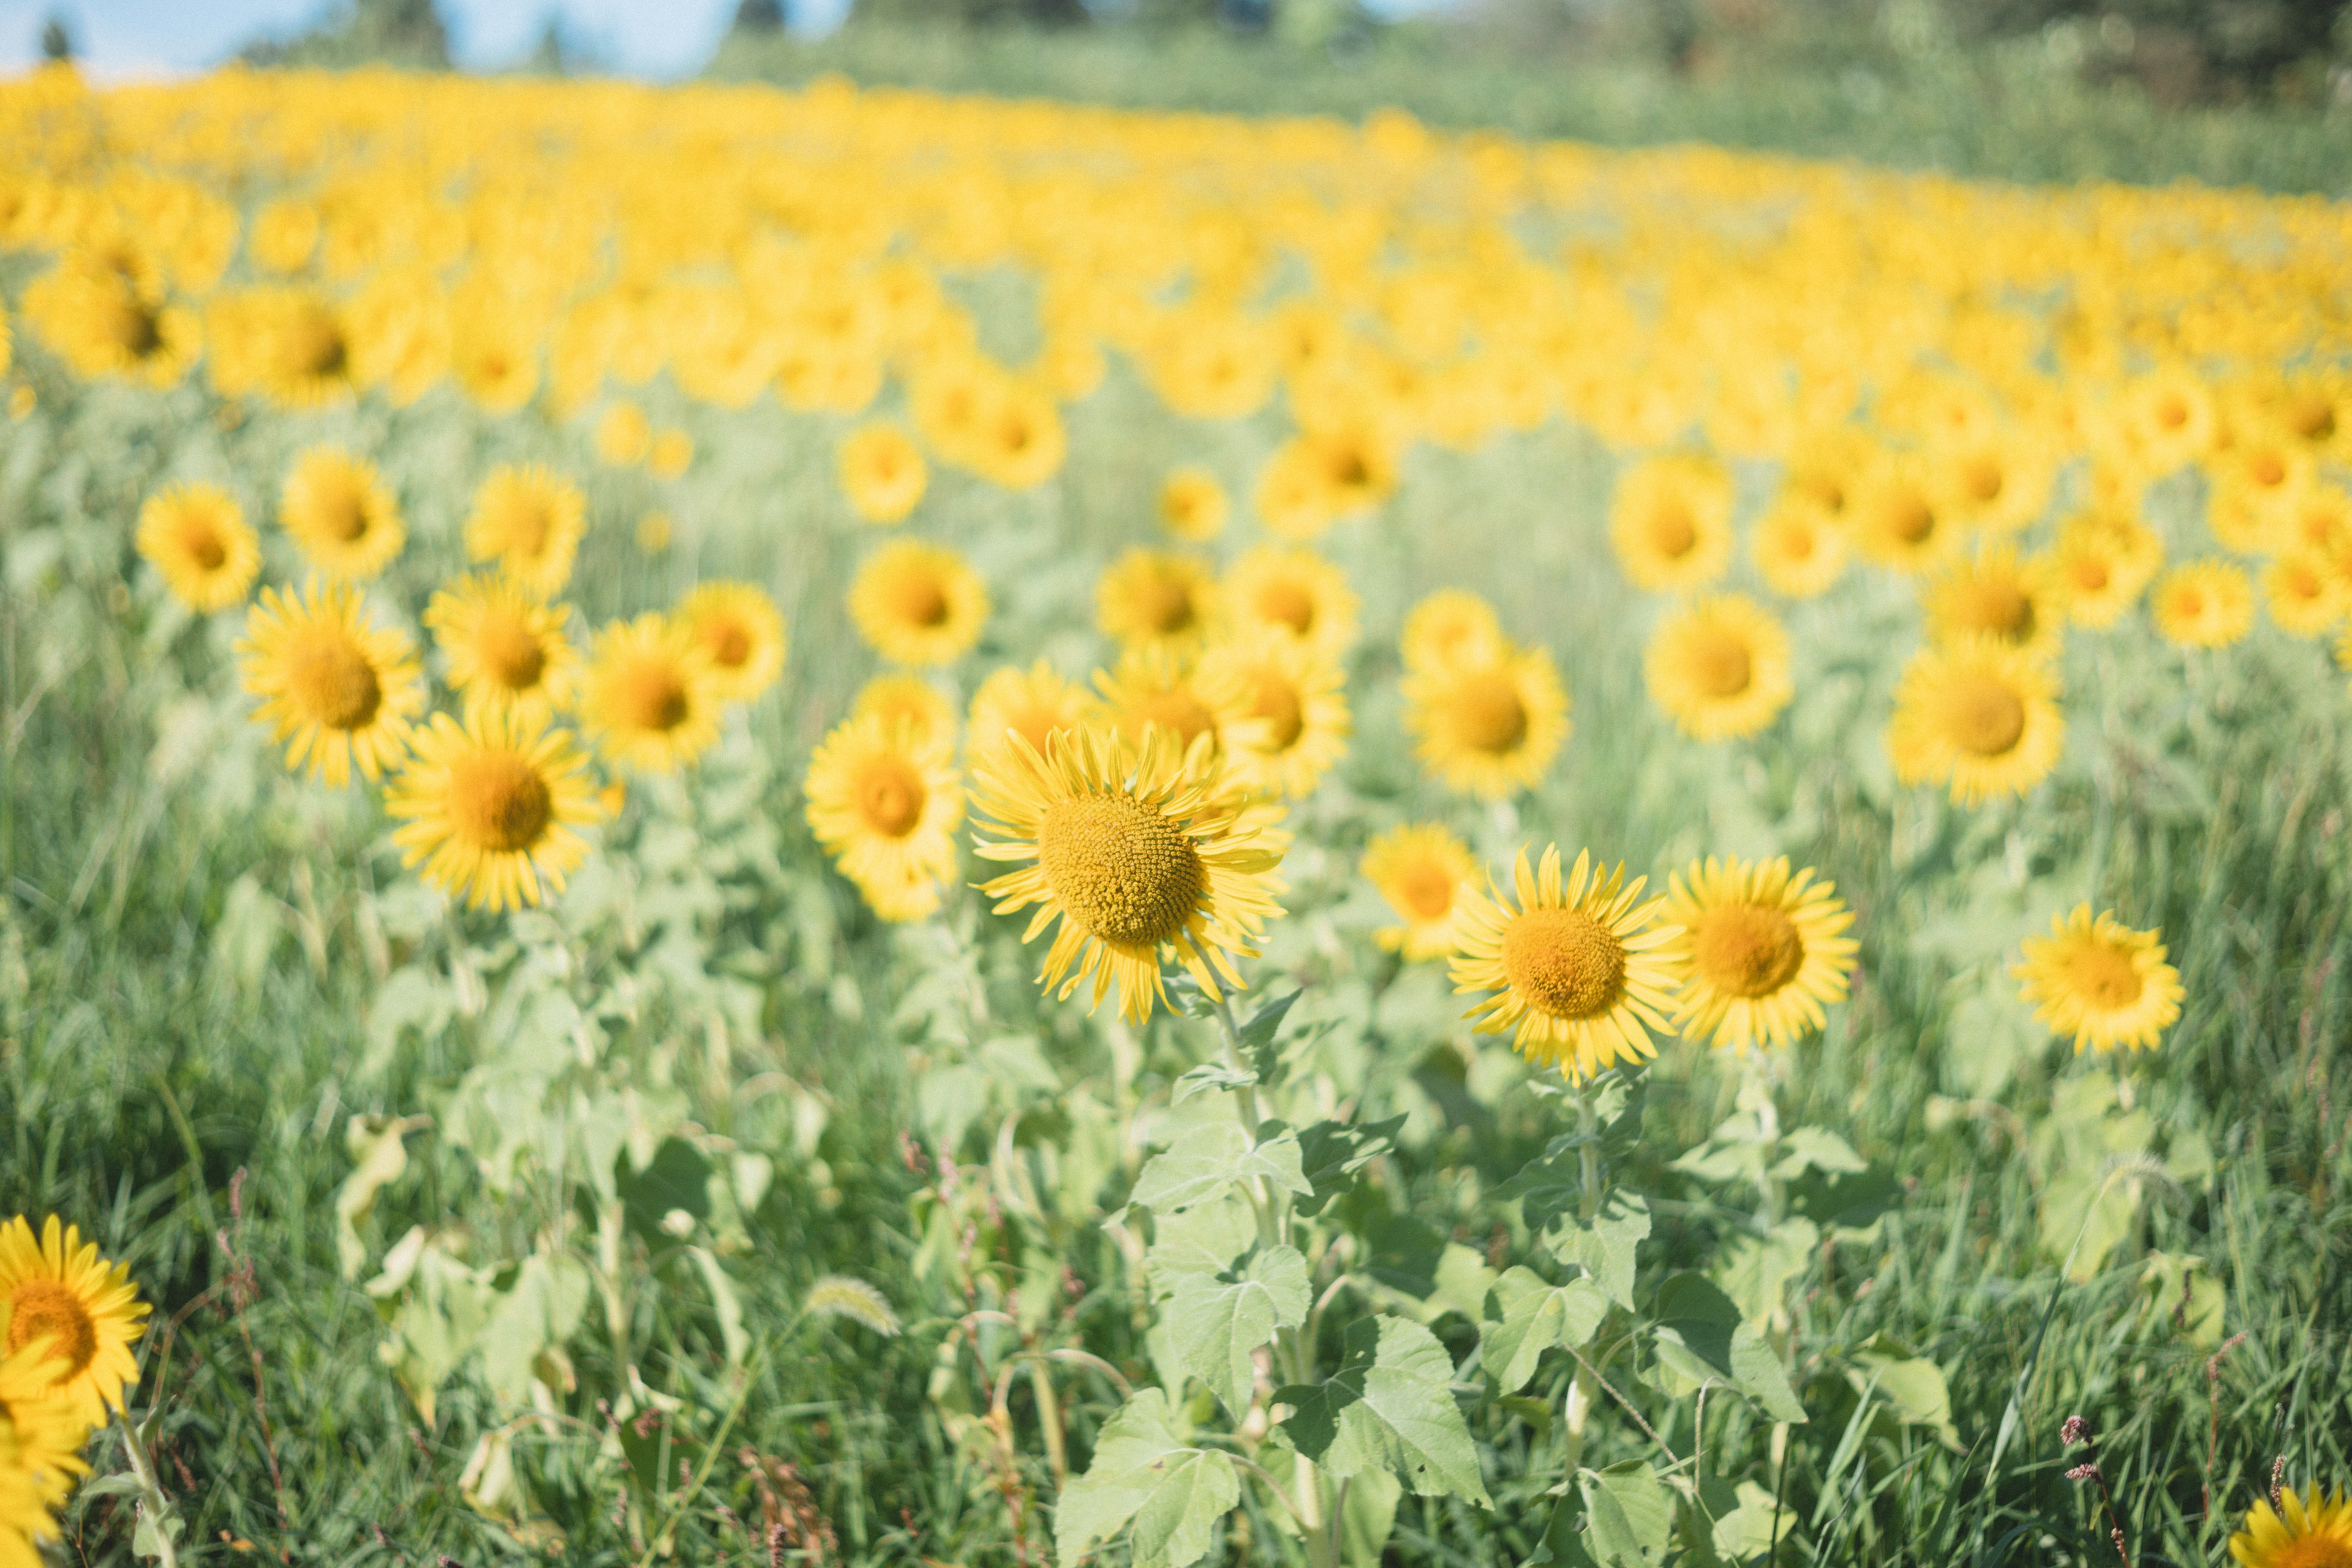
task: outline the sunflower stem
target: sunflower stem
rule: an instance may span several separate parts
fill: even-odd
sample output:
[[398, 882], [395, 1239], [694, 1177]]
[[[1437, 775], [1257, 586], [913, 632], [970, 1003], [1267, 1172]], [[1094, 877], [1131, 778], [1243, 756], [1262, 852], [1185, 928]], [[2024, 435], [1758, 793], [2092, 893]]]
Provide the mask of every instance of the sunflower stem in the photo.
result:
[[139, 1488], [139, 1505], [149, 1524], [149, 1531], [161, 1568], [178, 1568], [177, 1546], [170, 1529], [176, 1517], [163, 1490], [149, 1455], [121, 1405], [111, 1406], [111, 1413], [121, 1435], [127, 1456]]
[[[1598, 1142], [1599, 1116], [1590, 1079], [1577, 1079], [1572, 1087], [1578, 1114], [1580, 1179], [1578, 1201], [1580, 1219], [1589, 1226], [1597, 1219], [1601, 1208], [1602, 1169]], [[1594, 1374], [1586, 1357], [1577, 1354], [1577, 1367], [1563, 1403], [1563, 1479], [1571, 1483], [1580, 1467], [1590, 1415], [1595, 1400]]]

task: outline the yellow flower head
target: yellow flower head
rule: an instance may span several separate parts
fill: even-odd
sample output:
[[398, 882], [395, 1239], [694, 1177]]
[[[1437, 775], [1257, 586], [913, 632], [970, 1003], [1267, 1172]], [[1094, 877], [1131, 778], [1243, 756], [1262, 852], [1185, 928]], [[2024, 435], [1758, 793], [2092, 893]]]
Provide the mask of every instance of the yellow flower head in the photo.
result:
[[1187, 542], [1201, 543], [1215, 538], [1225, 527], [1231, 506], [1224, 489], [1213, 475], [1197, 468], [1182, 468], [1171, 472], [1163, 481], [1159, 497], [1159, 519], [1171, 535]]
[[1032, 863], [982, 885], [1000, 913], [1037, 906], [1023, 940], [1033, 941], [1060, 919], [1039, 979], [1065, 998], [1090, 978], [1096, 1005], [1116, 981], [1123, 1016], [1139, 1024], [1166, 999], [1160, 968], [1161, 950], [1169, 948], [1210, 996], [1241, 984], [1234, 959], [1248, 955], [1264, 924], [1282, 912], [1274, 900], [1281, 850], [1273, 847], [1270, 822], [1244, 792], [1227, 787], [1204, 742], [1185, 750], [1157, 728], [1134, 743], [1108, 731], [1089, 728], [1071, 733], [1047, 758], [1019, 739], [976, 772], [974, 809], [977, 855], [985, 859]]
[[682, 477], [691, 465], [696, 447], [691, 437], [683, 430], [672, 427], [654, 432], [649, 442], [646, 458], [647, 469], [656, 479], [672, 480]]
[[578, 546], [585, 531], [585, 500], [578, 488], [541, 465], [502, 468], [494, 470], [477, 490], [463, 531], [468, 557], [475, 562], [496, 562], [505, 575], [523, 590], [545, 600], [561, 592], [570, 579]]
[[2021, 996], [2056, 1034], [2072, 1035], [2077, 1054], [2089, 1047], [2104, 1054], [2117, 1047], [2154, 1048], [2164, 1030], [2179, 1018], [2185, 991], [2156, 930], [2137, 931], [2121, 924], [2110, 910], [2094, 918], [2088, 902], [2054, 920], [2050, 937], [2022, 942], [2023, 961], [2011, 971], [2021, 984]]
[[1793, 695], [1789, 635], [1772, 616], [1743, 595], [1698, 597], [1664, 617], [1654, 633], [1644, 659], [1648, 693], [1685, 734], [1705, 742], [1749, 736], [1771, 723]]
[[249, 322], [255, 335], [249, 346], [260, 392], [281, 406], [297, 409], [314, 408], [349, 398], [354, 392], [354, 345], [350, 323], [331, 301], [305, 290], [272, 292]]
[[635, 403], [624, 400], [614, 404], [598, 420], [593, 437], [599, 459], [611, 467], [630, 467], [645, 458], [651, 438], [651, 426], [643, 410]]
[[1181, 651], [1197, 647], [1207, 634], [1216, 605], [1215, 584], [1208, 564], [1193, 556], [1139, 548], [1131, 549], [1103, 573], [1097, 590], [1097, 624], [1102, 632], [1127, 648], [1163, 646]]
[[1917, 464], [1892, 455], [1873, 465], [1853, 499], [1848, 515], [1851, 538], [1856, 552], [1872, 563], [1906, 573], [1917, 573], [1940, 563], [1955, 552], [1965, 526], [1958, 515], [1939, 494]]
[[2048, 556], [2071, 619], [2079, 626], [2095, 629], [2112, 626], [2137, 600], [2162, 563], [2164, 548], [2152, 528], [2119, 511], [2103, 510], [2078, 515], [2063, 528]]
[[1827, 591], [1843, 574], [1847, 558], [1847, 540], [1834, 515], [1812, 502], [1790, 495], [1777, 502], [1758, 520], [1750, 546], [1751, 557], [1767, 587], [1787, 598], [1812, 598]]
[[969, 651], [978, 640], [992, 608], [987, 588], [976, 572], [951, 551], [904, 539], [886, 545], [870, 555], [856, 575], [847, 595], [850, 613], [866, 642], [892, 663], [920, 667], [950, 664]]
[[184, 307], [166, 304], [156, 292], [135, 280], [70, 257], [55, 270], [37, 279], [26, 289], [22, 307], [36, 332], [78, 374], [86, 377], [119, 377], [158, 389], [177, 385], [195, 361], [203, 335], [194, 314]]
[[2006, 545], [1993, 547], [1973, 559], [1954, 563], [1921, 588], [1931, 639], [1942, 644], [1980, 637], [2038, 654], [2054, 653], [2061, 643], [2065, 615], [2062, 588], [2053, 565], [2039, 560], [2022, 561]]
[[2054, 465], [2042, 447], [2015, 432], [1994, 432], [1942, 446], [1931, 457], [1930, 478], [1939, 508], [1961, 526], [2000, 536], [2018, 532], [2036, 520], [2049, 498]]
[[195, 611], [210, 614], [243, 601], [261, 566], [258, 542], [234, 498], [217, 486], [190, 483], [172, 486], [150, 498], [142, 508], [137, 532], [138, 552], [160, 573], [173, 595]]
[[5, 1353], [10, 1359], [42, 1345], [46, 1377], [35, 1379], [43, 1399], [62, 1405], [85, 1429], [104, 1423], [109, 1410], [121, 1408], [125, 1391], [139, 1380], [131, 1346], [142, 1335], [150, 1307], [139, 1300], [124, 1266], [103, 1260], [95, 1243], [83, 1243], [77, 1226], [66, 1226], [55, 1215], [46, 1217], [38, 1235], [22, 1215], [0, 1226], [0, 1308], [5, 1308]]
[[1225, 750], [1229, 779], [1240, 786], [1270, 795], [1300, 797], [1311, 793], [1325, 773], [1344, 755], [1352, 728], [1343, 674], [1339, 666], [1281, 631], [1264, 628], [1213, 645], [1202, 656], [1196, 673], [1199, 687], [1215, 706], [1216, 730]]
[[2269, 616], [2281, 629], [2297, 637], [2322, 636], [2344, 616], [2352, 590], [2352, 581], [2331, 568], [2329, 562], [2298, 550], [2280, 556], [2267, 564], [2262, 577]]
[[572, 701], [580, 671], [580, 658], [564, 634], [565, 608], [543, 604], [502, 577], [475, 574], [457, 578], [436, 593], [422, 618], [447, 662], [447, 684], [463, 697], [468, 715], [489, 710], [513, 713], [528, 725], [542, 725]]
[[2216, 558], [2185, 563], [2167, 573], [2151, 590], [2150, 607], [2158, 629], [2168, 640], [2183, 647], [2215, 648], [2236, 643], [2252, 628], [2255, 609], [2252, 581], [2243, 569]]
[[1470, 1014], [1479, 1033], [1513, 1032], [1515, 1047], [1530, 1061], [1557, 1066], [1573, 1083], [1588, 1079], [1618, 1061], [1633, 1062], [1656, 1056], [1650, 1031], [1666, 1032], [1675, 1001], [1675, 973], [1669, 952], [1680, 929], [1659, 921], [1665, 900], [1639, 902], [1646, 879], [1624, 882], [1622, 867], [1603, 872], [1582, 851], [1564, 879], [1559, 847], [1548, 845], [1538, 870], [1531, 870], [1526, 849], [1517, 856], [1510, 892], [1493, 887], [1467, 891], [1457, 917], [1457, 953], [1449, 974], [1458, 993], [1495, 993]]
[[952, 834], [962, 815], [963, 795], [953, 764], [953, 734], [948, 726], [925, 732], [905, 716], [893, 719], [877, 712], [852, 717], [832, 731], [812, 758], [804, 786], [807, 818], [815, 836], [882, 919], [898, 921], [925, 918], [939, 908], [941, 884], [955, 871], [956, 853]]
[[1090, 723], [1121, 732], [1130, 744], [1139, 743], [1149, 728], [1167, 731], [1178, 750], [1186, 750], [1204, 737], [1213, 754], [1222, 750], [1216, 694], [1202, 690], [1190, 661], [1165, 647], [1146, 647], [1128, 651], [1112, 670], [1097, 670], [1094, 679], [1100, 699], [1088, 718]]
[[1440, 589], [1423, 598], [1406, 616], [1400, 641], [1400, 655], [1408, 672], [1418, 672], [1461, 665], [1490, 664], [1507, 652], [1508, 646], [1493, 606], [1482, 597], [1466, 590]]
[[871, 523], [888, 524], [903, 521], [919, 503], [927, 489], [929, 473], [923, 455], [913, 440], [895, 425], [877, 422], [860, 426], [844, 440], [838, 453], [838, 478], [845, 493], [860, 516]]
[[1492, 658], [1428, 668], [1409, 673], [1402, 684], [1407, 728], [1413, 733], [1422, 764], [1445, 786], [1495, 800], [1538, 784], [1570, 733], [1569, 698], [1548, 651], [1539, 647], [1515, 649], [1507, 647]]
[[1610, 536], [1621, 565], [1635, 585], [1651, 590], [1686, 589], [1704, 585], [1719, 576], [1727, 565], [1733, 543], [1731, 522], [1734, 498], [1729, 475], [1712, 459], [1680, 455], [1648, 458], [1621, 478], [1610, 508]]
[[335, 447], [318, 447], [302, 453], [288, 475], [281, 492], [278, 519], [310, 564], [330, 576], [362, 582], [378, 575], [400, 552], [407, 535], [397, 505], [373, 464]]
[[1338, 565], [1307, 550], [1270, 546], [1248, 551], [1229, 568], [1219, 595], [1226, 618], [1241, 628], [1272, 627], [1331, 658], [1344, 654], [1356, 639], [1359, 600]]
[[402, 759], [412, 723], [425, 707], [425, 692], [413, 645], [404, 632], [369, 624], [359, 592], [349, 584], [313, 582], [301, 593], [265, 588], [248, 615], [246, 637], [237, 644], [244, 689], [263, 700], [255, 716], [287, 744], [286, 763], [339, 788], [348, 783], [353, 767], [371, 781]]
[[485, 708], [471, 711], [464, 724], [439, 713], [415, 737], [412, 757], [386, 786], [385, 812], [403, 824], [392, 836], [408, 867], [423, 866], [423, 880], [475, 907], [499, 911], [542, 903], [584, 859], [590, 847], [576, 828], [598, 821], [603, 814], [586, 756], [568, 731], [511, 709]]
[[657, 613], [646, 613], [633, 620], [610, 624], [597, 634], [580, 703], [580, 717], [590, 739], [611, 762], [643, 772], [674, 772], [697, 759], [718, 741], [722, 700], [711, 682], [708, 657], [682, 627]]
[[1477, 874], [1477, 861], [1459, 837], [1438, 824], [1409, 824], [1391, 828], [1372, 838], [1358, 868], [1406, 923], [1377, 931], [1374, 941], [1382, 948], [1399, 952], [1409, 962], [1447, 956], [1454, 949], [1456, 915]]
[[2352, 1493], [2327, 1494], [2315, 1488], [2299, 1495], [2293, 1488], [2281, 1488], [2277, 1510], [2266, 1500], [2258, 1499], [2248, 1511], [2242, 1529], [2229, 1539], [2229, 1552], [2241, 1568], [2352, 1568]]
[[1811, 868], [1792, 874], [1786, 857], [1760, 864], [1710, 857], [1673, 876], [1664, 918], [1683, 930], [1670, 952], [1683, 981], [1677, 1017], [1685, 1033], [1743, 1054], [1752, 1047], [1789, 1046], [1825, 1023], [1824, 1006], [1845, 1000], [1858, 945], [1844, 934], [1853, 920], [1829, 882], [1814, 882]]
[[1397, 482], [1395, 463], [1387, 443], [1365, 429], [1341, 425], [1303, 430], [1276, 450], [1262, 470], [1254, 498], [1256, 510], [1268, 530], [1280, 538], [1301, 541], [1315, 537], [1337, 521], [1371, 511], [1384, 501]]
[[785, 624], [772, 599], [756, 585], [719, 580], [699, 585], [680, 601], [672, 616], [707, 656], [710, 683], [722, 701], [749, 702], [760, 696], [781, 676], [788, 647]]
[[1075, 730], [1085, 721], [1091, 703], [1084, 687], [1062, 676], [1042, 658], [1027, 669], [1009, 666], [998, 668], [983, 680], [972, 699], [968, 721], [971, 749], [976, 767], [1006, 746], [1008, 731], [1018, 735], [1042, 755], [1050, 755], [1056, 731]]
[[1969, 806], [2000, 795], [2021, 795], [2049, 775], [2063, 746], [2063, 721], [2057, 703], [2058, 680], [2046, 663], [2022, 649], [1980, 640], [1922, 651], [1907, 665], [1898, 687], [1887, 740], [1897, 777], [1906, 783], [1948, 783], [1953, 801]]

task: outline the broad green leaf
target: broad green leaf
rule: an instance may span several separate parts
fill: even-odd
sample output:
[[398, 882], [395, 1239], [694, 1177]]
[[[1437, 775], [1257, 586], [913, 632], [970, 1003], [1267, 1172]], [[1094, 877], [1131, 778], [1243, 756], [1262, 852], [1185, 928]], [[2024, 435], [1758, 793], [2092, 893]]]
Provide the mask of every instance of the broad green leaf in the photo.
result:
[[575, 1331], [589, 1301], [593, 1283], [584, 1266], [567, 1253], [541, 1253], [525, 1258], [509, 1288], [494, 1297], [479, 1335], [483, 1379], [494, 1394], [512, 1406], [526, 1403], [538, 1358], [548, 1349], [559, 1347]]
[[1868, 1168], [1867, 1163], [1841, 1136], [1822, 1129], [1807, 1126], [1790, 1131], [1781, 1140], [1782, 1157], [1773, 1165], [1771, 1174], [1782, 1180], [1790, 1180], [1812, 1169], [1833, 1174], [1861, 1173]]
[[1671, 1532], [1673, 1517], [1670, 1495], [1644, 1461], [1633, 1460], [1613, 1465], [1602, 1471], [1580, 1470], [1576, 1479], [1587, 1514], [1586, 1549], [1603, 1568], [1642, 1568], [1661, 1560]]
[[[1145, 1165], [1131, 1195], [1132, 1201], [1160, 1213], [1173, 1213], [1215, 1197], [1255, 1176], [1277, 1188], [1302, 1194], [1311, 1192], [1301, 1170], [1298, 1138], [1284, 1128], [1255, 1145], [1228, 1108], [1226, 1115], [1191, 1119], [1170, 1147]], [[1205, 1104], [1210, 1097], [1202, 1097], [1192, 1103]]]
[[1166, 1295], [1183, 1275], [1222, 1276], [1259, 1240], [1255, 1215], [1245, 1199], [1230, 1192], [1215, 1201], [1199, 1204], [1174, 1215], [1153, 1216], [1154, 1238], [1145, 1257], [1155, 1294]]
[[662, 1247], [674, 1241], [663, 1226], [672, 1213], [683, 1213], [698, 1223], [709, 1217], [711, 1209], [709, 1184], [714, 1167], [694, 1145], [679, 1138], [668, 1138], [660, 1142], [649, 1162], [620, 1176], [618, 1185], [627, 1224], [651, 1246]]
[[1303, 1173], [1308, 1183], [1311, 1192], [1294, 1205], [1298, 1213], [1313, 1215], [1352, 1184], [1359, 1171], [1387, 1151], [1405, 1119], [1402, 1114], [1378, 1122], [1360, 1125], [1327, 1121], [1315, 1123], [1298, 1131]]
[[1393, 1316], [1360, 1319], [1346, 1331], [1347, 1356], [1339, 1372], [1323, 1384], [1286, 1386], [1275, 1399], [1294, 1408], [1283, 1426], [1294, 1445], [1335, 1479], [1385, 1469], [1423, 1495], [1453, 1494], [1491, 1507], [1482, 1480], [1475, 1449], [1450, 1387], [1454, 1364], [1444, 1347], [1425, 1327]]
[[715, 1256], [706, 1248], [697, 1245], [688, 1249], [711, 1297], [726, 1359], [730, 1367], [741, 1365], [750, 1347], [750, 1337], [744, 1326], [744, 1314], [739, 1292]]
[[1714, 1380], [1748, 1395], [1773, 1418], [1796, 1423], [1806, 1418], [1769, 1342], [1741, 1321], [1738, 1307], [1718, 1288], [1700, 1275], [1687, 1272], [1672, 1276], [1661, 1288], [1655, 1308], [1654, 1344], [1660, 1368], [1668, 1374], [1667, 1390], [1680, 1397]]
[[1741, 1231], [1727, 1241], [1708, 1274], [1734, 1301], [1745, 1321], [1760, 1324], [1777, 1324], [1783, 1313], [1787, 1286], [1809, 1270], [1821, 1238], [1817, 1227], [1808, 1219], [1793, 1217], [1780, 1222], [1767, 1237]]
[[366, 1258], [366, 1248], [355, 1227], [371, 1211], [381, 1190], [404, 1173], [408, 1164], [404, 1141], [407, 1134], [432, 1125], [430, 1117], [409, 1117], [386, 1121], [379, 1118], [355, 1114], [346, 1124], [346, 1142], [356, 1164], [338, 1189], [335, 1204], [338, 1255], [343, 1279], [354, 1279]]
[[1171, 1100], [1179, 1106], [1202, 1092], [1226, 1091], [1256, 1086], [1259, 1080], [1255, 1072], [1219, 1062], [1201, 1065], [1185, 1072], [1176, 1080]]
[[1396, 1478], [1385, 1472], [1367, 1472], [1349, 1478], [1340, 1516], [1342, 1561], [1350, 1568], [1381, 1568], [1385, 1546], [1392, 1530], [1402, 1487]]
[[1503, 1394], [1516, 1394], [1534, 1376], [1543, 1351], [1559, 1346], [1580, 1347], [1590, 1341], [1608, 1310], [1608, 1300], [1591, 1279], [1576, 1279], [1564, 1286], [1553, 1286], [1523, 1266], [1505, 1271], [1489, 1292], [1489, 1303], [1499, 1316], [1481, 1326], [1482, 1362]]
[[1485, 1301], [1496, 1276], [1480, 1251], [1459, 1243], [1447, 1242], [1442, 1250], [1433, 1277], [1433, 1289], [1421, 1305], [1420, 1316], [1424, 1322], [1433, 1321], [1450, 1310], [1475, 1323], [1483, 1317]]
[[1286, 1016], [1304, 992], [1293, 992], [1288, 995], [1266, 1002], [1240, 1030], [1243, 1055], [1251, 1063], [1259, 1079], [1270, 1086], [1280, 1084], [1285, 1069], [1275, 1039]]
[[1554, 1253], [1561, 1261], [1581, 1266], [1610, 1299], [1630, 1309], [1633, 1305], [1637, 1245], [1650, 1234], [1652, 1222], [1646, 1201], [1639, 1195], [1620, 1190], [1611, 1192], [1598, 1218], [1590, 1226], [1571, 1220], [1549, 1238]]
[[1882, 1332], [1856, 1350], [1851, 1356], [1856, 1370], [1849, 1374], [1859, 1394], [1874, 1379], [1877, 1391], [1903, 1423], [1927, 1427], [1948, 1447], [1957, 1452], [1960, 1447], [1951, 1415], [1948, 1388], [1943, 1373], [1934, 1361], [1915, 1355], [1908, 1347]]
[[1734, 1561], [1744, 1561], [1769, 1553], [1777, 1537], [1784, 1540], [1795, 1524], [1795, 1514], [1755, 1479], [1739, 1480], [1733, 1493], [1733, 1507], [1717, 1511], [1710, 1534], [1715, 1551]]
[[1282, 1245], [1255, 1254], [1238, 1279], [1225, 1279], [1202, 1273], [1179, 1276], [1166, 1308], [1166, 1318], [1181, 1365], [1213, 1391], [1236, 1422], [1249, 1410], [1255, 1374], [1253, 1352], [1269, 1343], [1277, 1327], [1295, 1327], [1303, 1321], [1310, 1300], [1306, 1260], [1296, 1248]]
[[1096, 1545], [1129, 1527], [1134, 1568], [1187, 1568], [1208, 1553], [1215, 1524], [1239, 1502], [1239, 1479], [1229, 1456], [1188, 1445], [1176, 1434], [1167, 1396], [1156, 1388], [1132, 1395], [1102, 1430], [1087, 1471], [1063, 1488], [1056, 1510], [1055, 1530], [1058, 1564], [1072, 1568]]

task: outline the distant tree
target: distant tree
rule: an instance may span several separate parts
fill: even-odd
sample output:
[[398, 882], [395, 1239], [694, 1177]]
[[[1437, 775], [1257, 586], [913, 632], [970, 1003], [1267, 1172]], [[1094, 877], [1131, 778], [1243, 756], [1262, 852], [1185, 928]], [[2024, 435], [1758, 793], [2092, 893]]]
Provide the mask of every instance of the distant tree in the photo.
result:
[[240, 58], [251, 64], [335, 68], [368, 64], [386, 64], [427, 69], [447, 69], [451, 63], [446, 28], [434, 0], [353, 0], [347, 10], [330, 16], [308, 31], [286, 41], [261, 39], [241, 50]]
[[730, 27], [730, 33], [746, 36], [774, 34], [782, 30], [786, 21], [784, 9], [778, 0], [740, 0]]
[[69, 62], [76, 55], [74, 39], [68, 26], [61, 15], [53, 11], [44, 20], [39, 37], [40, 51], [44, 59], [53, 63]]

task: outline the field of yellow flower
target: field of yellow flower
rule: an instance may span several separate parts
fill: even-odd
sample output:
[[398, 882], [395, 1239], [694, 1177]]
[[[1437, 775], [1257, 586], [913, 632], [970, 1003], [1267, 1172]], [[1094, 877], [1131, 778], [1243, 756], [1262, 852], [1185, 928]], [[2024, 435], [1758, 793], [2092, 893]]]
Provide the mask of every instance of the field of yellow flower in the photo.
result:
[[2346, 721], [2352, 615], [2352, 208], [2239, 190], [2002, 186], [1692, 148], [1617, 153], [1370, 119], [1223, 119], [887, 91], [251, 73], [98, 92], [61, 68], [1, 85], [0, 1131], [0, 1568], [78, 1562], [756, 1563], [1846, 1564], [2352, 1563], [2352, 947]]

